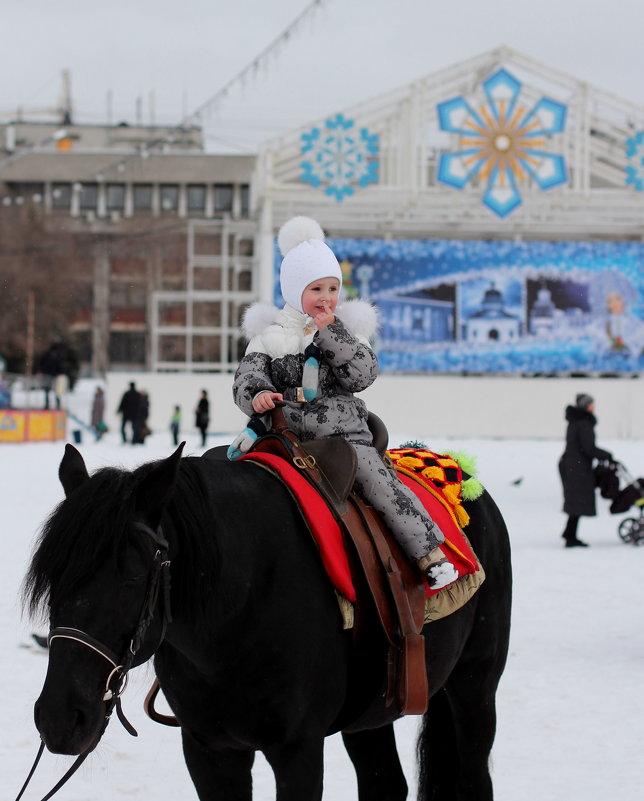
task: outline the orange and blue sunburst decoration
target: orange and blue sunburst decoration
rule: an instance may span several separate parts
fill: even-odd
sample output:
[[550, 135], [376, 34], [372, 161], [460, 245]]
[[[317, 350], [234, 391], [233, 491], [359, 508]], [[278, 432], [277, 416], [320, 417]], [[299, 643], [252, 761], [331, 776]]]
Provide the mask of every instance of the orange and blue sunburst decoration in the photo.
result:
[[567, 182], [567, 173], [564, 156], [547, 151], [550, 136], [564, 132], [567, 106], [544, 96], [530, 108], [521, 103], [522, 83], [502, 67], [482, 83], [486, 100], [475, 109], [463, 96], [458, 96], [437, 105], [439, 125], [443, 131], [459, 134], [459, 151], [441, 155], [437, 175], [439, 181], [461, 190], [475, 178], [487, 183], [482, 202], [500, 217], [505, 217], [523, 202], [518, 185], [531, 178], [543, 191]]

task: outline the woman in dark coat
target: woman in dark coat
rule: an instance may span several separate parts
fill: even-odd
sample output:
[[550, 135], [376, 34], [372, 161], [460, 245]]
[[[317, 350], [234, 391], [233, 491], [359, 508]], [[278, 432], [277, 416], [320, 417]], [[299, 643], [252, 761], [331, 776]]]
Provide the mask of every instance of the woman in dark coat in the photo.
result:
[[202, 442], [201, 443], [202, 447], [206, 446], [207, 431], [209, 423], [209, 402], [206, 390], [202, 390], [200, 399], [195, 410], [195, 425], [200, 430]]
[[595, 491], [595, 479], [593, 469], [593, 460], [612, 460], [612, 454], [596, 446], [594, 429], [597, 421], [594, 412], [594, 400], [589, 394], [578, 394], [576, 398], [576, 406], [567, 406], [565, 415], [568, 423], [565, 450], [559, 462], [559, 470], [563, 486], [564, 502], [563, 510], [569, 517], [562, 536], [565, 541], [565, 547], [587, 547], [587, 543], [577, 539], [577, 529], [580, 516], [596, 516]]

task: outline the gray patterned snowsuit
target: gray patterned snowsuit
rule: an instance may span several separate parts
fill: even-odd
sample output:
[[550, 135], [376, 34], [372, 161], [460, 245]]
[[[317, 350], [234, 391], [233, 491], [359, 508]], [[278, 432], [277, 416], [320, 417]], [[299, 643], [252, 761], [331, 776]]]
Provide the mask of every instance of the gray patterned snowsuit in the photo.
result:
[[295, 408], [287, 405], [284, 410], [286, 422], [302, 441], [337, 436], [343, 437], [353, 445], [357, 454], [356, 486], [361, 496], [379, 512], [407, 554], [414, 559], [422, 558], [444, 541], [444, 536], [417, 498], [386, 466], [372, 444], [372, 437], [367, 424], [367, 409], [363, 401], [352, 395], [371, 385], [377, 376], [377, 359], [366, 339], [352, 334], [336, 314], [335, 322], [321, 331], [306, 329], [307, 317], [287, 305], [279, 314], [278, 322], [270, 326], [251, 340], [235, 375], [233, 393], [235, 402], [247, 416], [253, 415], [252, 400], [262, 389], [283, 393], [285, 401], [295, 401], [302, 382], [305, 349], [312, 341], [320, 349], [322, 356], [319, 369], [317, 398]]

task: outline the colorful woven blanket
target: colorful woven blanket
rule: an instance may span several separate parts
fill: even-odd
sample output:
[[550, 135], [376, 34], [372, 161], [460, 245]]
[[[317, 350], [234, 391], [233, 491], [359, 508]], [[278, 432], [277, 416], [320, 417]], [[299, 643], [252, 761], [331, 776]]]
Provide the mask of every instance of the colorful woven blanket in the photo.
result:
[[[445, 535], [445, 542], [441, 549], [456, 568], [460, 577], [477, 572], [479, 567], [471, 548], [461, 529], [469, 523], [469, 516], [462, 504], [462, 486], [463, 478], [461, 466], [450, 454], [438, 454], [425, 448], [407, 448], [389, 449], [387, 453], [400, 478], [419, 498], [433, 519]], [[427, 597], [437, 593], [427, 588]]]
[[[433, 519], [445, 534], [445, 544], [440, 547], [457, 569], [459, 577], [477, 572], [479, 568], [475, 557], [459, 526], [465, 526], [469, 518], [462, 505], [461, 492], [462, 470], [451, 456], [436, 454], [426, 449], [403, 448], [387, 451], [401, 479], [419, 498]], [[319, 550], [323, 564], [335, 588], [350, 601], [355, 601], [356, 597], [342, 536], [338, 523], [317, 491], [290, 462], [276, 455], [263, 452], [252, 452], [237, 460], [260, 463], [280, 476], [296, 499]], [[427, 588], [427, 597], [437, 594]]]

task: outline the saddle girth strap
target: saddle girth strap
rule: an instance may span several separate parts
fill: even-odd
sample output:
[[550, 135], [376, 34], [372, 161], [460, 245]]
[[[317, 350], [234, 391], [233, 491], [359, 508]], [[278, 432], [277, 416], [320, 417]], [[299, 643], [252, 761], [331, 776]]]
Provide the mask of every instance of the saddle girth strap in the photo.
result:
[[345, 534], [352, 542], [389, 645], [387, 706], [396, 699], [401, 715], [422, 714], [427, 710], [429, 696], [425, 652], [425, 641], [422, 633], [425, 604], [425, 588], [420, 572], [413, 567], [373, 508], [354, 493], [350, 498], [349, 511], [341, 520]]

